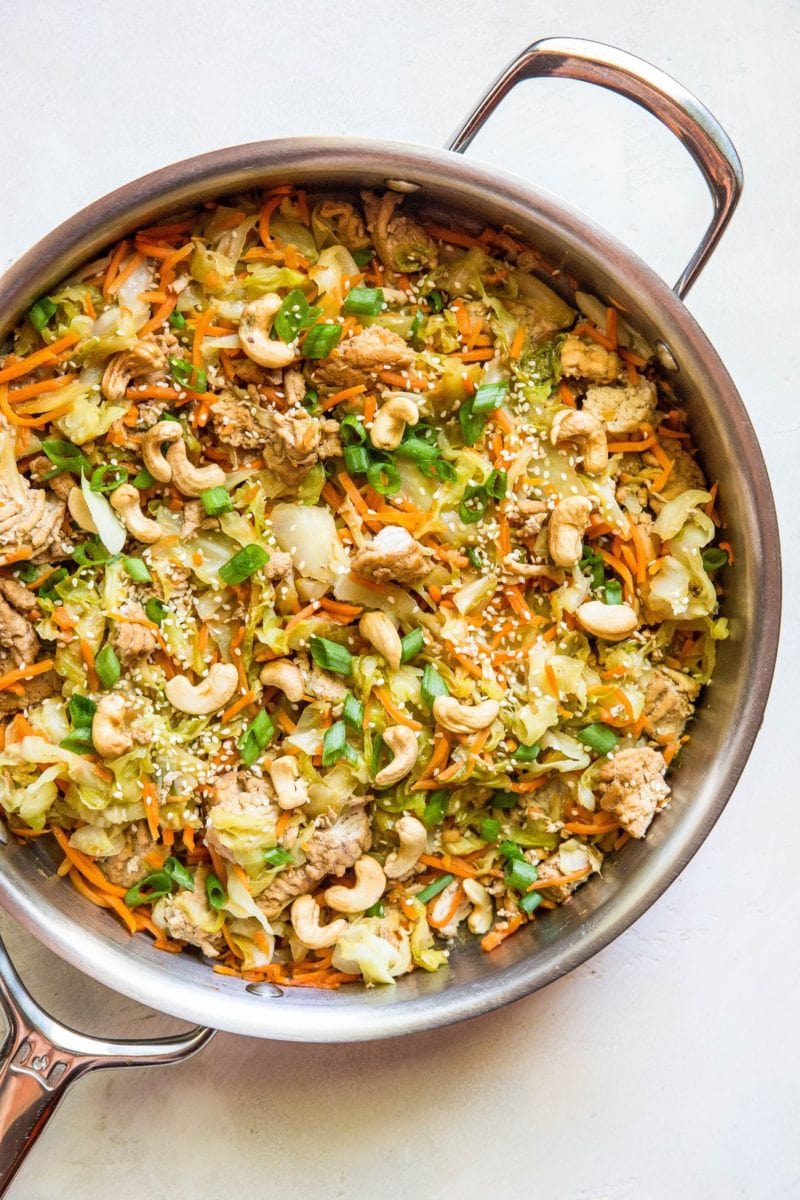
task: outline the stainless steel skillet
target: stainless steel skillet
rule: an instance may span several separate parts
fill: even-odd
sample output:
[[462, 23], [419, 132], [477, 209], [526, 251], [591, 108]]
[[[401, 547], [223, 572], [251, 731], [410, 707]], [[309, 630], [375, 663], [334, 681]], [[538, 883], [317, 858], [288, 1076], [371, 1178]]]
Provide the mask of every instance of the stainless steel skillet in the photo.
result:
[[[780, 554], [774, 505], [761, 453], [741, 399], [713, 348], [682, 302], [720, 237], [742, 191], [741, 168], [734, 147], [709, 112], [669, 76], [620, 50], [574, 39], [548, 39], [526, 49], [495, 83], [444, 151], [373, 141], [307, 138], [265, 142], [218, 151], [175, 164], [121, 188], [64, 223], [29, 252], [0, 281], [0, 338], [32, 301], [74, 268], [127, 232], [202, 198], [290, 181], [316, 190], [388, 186], [410, 191], [466, 223], [509, 226], [603, 299], [613, 296], [675, 371], [673, 385], [687, 406], [707, 474], [722, 481], [728, 539], [737, 550], [737, 564], [729, 575], [725, 604], [732, 637], [721, 645], [715, 681], [702, 704], [674, 780], [674, 801], [643, 844], [630, 844], [596, 881], [577, 892], [571, 904], [546, 915], [488, 956], [473, 945], [461, 946], [445, 973], [407, 976], [394, 989], [344, 989], [333, 993], [255, 985], [213, 974], [198, 958], [161, 955], [144, 939], [132, 940], [109, 914], [92, 908], [54, 876], [46, 848], [9, 841], [1, 848], [0, 903], [47, 946], [102, 983], [156, 1008], [202, 1025], [267, 1038], [304, 1041], [344, 1041], [396, 1036], [476, 1016], [529, 993], [576, 967], [626, 929], [673, 881], [712, 828], [737, 782], [762, 720], [777, 650], [780, 607]], [[672, 291], [642, 261], [584, 216], [518, 180], [459, 157], [502, 99], [521, 79], [555, 75], [594, 83], [627, 96], [658, 117], [687, 146], [708, 184], [714, 207], [712, 223]], [[0, 1194], [71, 1081], [96, 1067], [173, 1061], [197, 1050], [211, 1034], [205, 1028], [162, 1043], [107, 1043], [67, 1030], [37, 1008], [21, 987], [6, 956], [0, 955], [4, 1000], [12, 1024], [0, 1070]]]

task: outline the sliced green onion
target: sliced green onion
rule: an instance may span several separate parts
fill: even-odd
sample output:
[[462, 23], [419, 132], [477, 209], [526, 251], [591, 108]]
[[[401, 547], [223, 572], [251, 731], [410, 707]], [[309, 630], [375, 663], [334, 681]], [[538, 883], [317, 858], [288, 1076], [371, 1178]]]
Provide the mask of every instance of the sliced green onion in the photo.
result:
[[465, 444], [472, 447], [479, 439], [485, 429], [486, 419], [484, 415], [474, 413], [474, 396], [460, 405], [458, 416]]
[[152, 577], [146, 565], [142, 559], [134, 557], [123, 556], [122, 562], [127, 573], [134, 582], [142, 583], [151, 582]]
[[478, 523], [484, 517], [488, 503], [488, 498], [483, 485], [468, 485], [465, 489], [459, 504], [459, 516], [463, 524], [470, 525]]
[[488, 842], [495, 842], [499, 836], [500, 830], [500, 822], [495, 818], [484, 818], [481, 823], [480, 830], [480, 835], [482, 839]]
[[180, 312], [174, 310], [168, 318], [170, 326], [175, 329], [185, 329], [187, 324], [185, 316]]
[[46, 581], [47, 587], [40, 590], [38, 594], [40, 600], [47, 600], [55, 605], [60, 599], [56, 587], [61, 582], [69, 577], [65, 568], [58, 568]]
[[616, 733], [608, 725], [598, 723], [588, 725], [576, 733], [577, 739], [600, 755], [607, 755], [617, 744], [619, 739]]
[[308, 389], [304, 395], [301, 403], [306, 410], [313, 415], [320, 411], [319, 398], [317, 390], [313, 389]]
[[145, 467], [137, 473], [131, 482], [138, 490], [145, 490], [151, 487], [156, 482], [155, 479]]
[[584, 546], [582, 555], [579, 565], [583, 570], [590, 570], [592, 578], [592, 589], [596, 590], [602, 587], [605, 583], [605, 572], [602, 557], [591, 550], [591, 548]]
[[148, 619], [152, 621], [156, 624], [160, 625], [166, 615], [168, 610], [161, 600], [155, 598], [148, 600], [145, 606], [145, 613]]
[[339, 342], [342, 335], [342, 326], [338, 324], [318, 324], [310, 328], [302, 344], [302, 355], [308, 359], [322, 359], [328, 356]]
[[274, 735], [275, 727], [269, 715], [265, 710], [261, 710], [256, 716], [241, 736], [237, 744], [242, 761], [248, 767], [253, 765]]
[[292, 342], [296, 337], [307, 321], [309, 310], [307, 298], [301, 290], [296, 288], [290, 291], [285, 297], [275, 317], [272, 328], [279, 338], [286, 343]]
[[539, 756], [541, 752], [541, 747], [538, 743], [531, 745], [521, 745], [512, 753], [511, 757], [515, 762], [529, 763], [535, 761]]
[[339, 432], [340, 438], [344, 446], [348, 446], [363, 445], [367, 439], [367, 432], [364, 427], [363, 420], [352, 413], [345, 416], [340, 423]]
[[401, 479], [396, 466], [390, 461], [382, 461], [370, 464], [366, 472], [368, 481], [375, 491], [382, 495], [393, 496], [401, 490]]
[[622, 603], [623, 595], [623, 590], [621, 584], [615, 578], [607, 581], [605, 585], [604, 600], [607, 605], [617, 605]]
[[416, 312], [409, 331], [409, 338], [413, 340], [417, 338], [419, 334], [425, 318], [422, 310], [418, 308]]
[[448, 686], [434, 666], [427, 664], [424, 670], [421, 683], [421, 695], [424, 703], [431, 709], [436, 697], [450, 694]]
[[90, 698], [74, 692], [69, 700], [68, 709], [70, 720], [75, 729], [90, 727], [97, 708], [96, 703]]
[[124, 898], [126, 905], [131, 908], [143, 904], [151, 903], [171, 893], [173, 884], [173, 879], [167, 871], [162, 869], [148, 874], [138, 883], [128, 890]]
[[432, 792], [429, 798], [422, 815], [422, 822], [428, 828], [441, 824], [447, 814], [449, 809], [450, 795], [445, 789]]
[[66, 471], [78, 475], [84, 473], [89, 477], [92, 468], [80, 448], [67, 441], [56, 439], [47, 439], [42, 442], [42, 450], [50, 461], [62, 471]]
[[346, 469], [350, 475], [361, 474], [365, 474], [369, 469], [371, 462], [369, 454], [366, 448], [360, 445], [350, 445], [344, 447], [343, 453]]
[[500, 499], [504, 498], [507, 492], [507, 472], [499, 470], [492, 470], [483, 486], [488, 496], [494, 499]]
[[519, 802], [519, 798], [515, 793], [501, 789], [496, 789], [493, 792], [490, 802], [493, 807], [503, 810], [508, 810], [516, 808]]
[[523, 859], [523, 851], [517, 843], [511, 840], [505, 840], [499, 844], [498, 849], [501, 856], [507, 860], [519, 860]]
[[164, 863], [163, 869], [178, 886], [190, 891], [194, 889], [194, 874], [176, 858], [170, 855]]
[[424, 904], [444, 890], [453, 882], [454, 878], [453, 874], [445, 874], [433, 881], [413, 898]]
[[505, 880], [508, 886], [522, 892], [527, 892], [528, 888], [535, 882], [538, 876], [538, 871], [535, 865], [522, 858], [514, 858], [508, 862], [505, 872]]
[[530, 916], [539, 906], [542, 903], [543, 897], [540, 892], [533, 891], [527, 893], [519, 898], [517, 902], [519, 907], [526, 915]]
[[265, 851], [264, 857], [265, 861], [270, 867], [282, 867], [292, 862], [292, 854], [280, 847], [275, 847]]
[[384, 303], [384, 294], [381, 288], [353, 287], [348, 292], [341, 310], [347, 314], [377, 316], [380, 312]]
[[215, 874], [209, 873], [206, 877], [205, 883], [206, 893], [209, 905], [216, 910], [222, 909], [226, 903], [228, 898], [226, 893], [220, 881]]
[[250, 543], [235, 554], [219, 568], [219, 576], [228, 586], [234, 586], [243, 582], [251, 576], [269, 560], [269, 553], [256, 543]]
[[443, 458], [439, 457], [431, 463], [429, 473], [436, 475], [442, 482], [452, 482], [456, 480], [457, 474], [455, 467], [449, 462]]
[[109, 562], [110, 555], [97, 537], [91, 537], [74, 548], [71, 557], [79, 566], [94, 566]]
[[727, 565], [729, 561], [729, 557], [726, 551], [716, 547], [712, 547], [702, 551], [701, 555], [704, 568], [708, 572], [713, 572], [718, 570]]
[[378, 901], [364, 912], [366, 917], [384, 917], [384, 906], [382, 901]]
[[107, 643], [97, 654], [95, 660], [95, 668], [99, 681], [105, 689], [111, 689], [121, 676], [121, 668], [119, 660], [112, 646]]
[[115, 465], [105, 464], [95, 468], [92, 472], [89, 484], [91, 491], [98, 493], [111, 493], [127, 481], [129, 473], [126, 467]]
[[434, 289], [426, 295], [425, 299], [430, 307], [433, 313], [438, 313], [442, 311], [444, 307], [444, 298], [442, 294], [438, 289]]
[[477, 550], [474, 546], [468, 546], [465, 551], [469, 563], [476, 569], [481, 570], [483, 566]]
[[222, 486], [215, 486], [200, 493], [200, 499], [206, 512], [210, 516], [217, 516], [234, 510], [234, 505], [226, 488]]
[[44, 297], [38, 301], [32, 306], [27, 315], [29, 319], [40, 334], [48, 324], [50, 320], [57, 310], [57, 305], [48, 297]]
[[346, 726], [343, 720], [338, 720], [331, 725], [324, 734], [322, 752], [322, 765], [327, 767], [335, 764], [345, 754], [346, 740]]
[[355, 728], [361, 729], [363, 725], [364, 715], [364, 707], [352, 694], [348, 692], [345, 697], [343, 704], [343, 710], [342, 714], [344, 721], [348, 723]]
[[401, 663], [406, 663], [420, 653], [424, 646], [424, 636], [421, 628], [416, 628], [401, 638]]
[[[202, 368], [196, 367], [188, 360], [176, 357], [169, 357], [168, 363], [173, 380], [183, 388], [201, 393], [207, 391], [207, 374]], [[163, 414], [161, 419], [166, 419]]]
[[317, 665], [323, 669], [346, 675], [352, 672], [352, 656], [346, 647], [337, 642], [318, 636], [311, 636], [309, 646], [312, 658]]
[[80, 754], [94, 753], [91, 728], [76, 728], [73, 732], [59, 742], [59, 746], [73, 753]]
[[373, 780], [378, 771], [379, 763], [384, 746], [383, 737], [379, 734], [375, 734], [372, 739], [370, 759], [370, 776]]
[[431, 464], [441, 456], [438, 446], [418, 437], [412, 436], [401, 443], [397, 448], [396, 453], [398, 457], [409, 459], [419, 465]]
[[362, 248], [352, 252], [352, 256], [354, 260], [359, 267], [364, 267], [369, 265], [373, 258], [375, 251], [371, 248]]
[[480, 385], [472, 399], [472, 411], [477, 414], [487, 414], [499, 407], [502, 403], [508, 389], [508, 384], [504, 382]]

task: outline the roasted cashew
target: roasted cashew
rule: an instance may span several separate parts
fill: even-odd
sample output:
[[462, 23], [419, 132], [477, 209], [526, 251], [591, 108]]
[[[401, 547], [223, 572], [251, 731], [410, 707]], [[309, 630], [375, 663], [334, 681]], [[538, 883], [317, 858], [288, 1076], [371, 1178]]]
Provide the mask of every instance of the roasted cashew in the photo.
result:
[[414, 400], [404, 395], [397, 395], [390, 398], [383, 404], [374, 417], [369, 433], [371, 442], [375, 448], [385, 450], [395, 450], [400, 444], [407, 425], [417, 425], [419, 418], [419, 409]]
[[446, 730], [457, 733], [470, 733], [489, 727], [497, 717], [499, 712], [499, 704], [496, 700], [488, 699], [475, 706], [460, 703], [454, 697], [442, 695], [435, 698], [432, 709], [435, 720]]
[[247, 356], [260, 365], [273, 369], [279, 369], [288, 366], [295, 358], [295, 344], [271, 339], [270, 334], [274, 318], [281, 306], [283, 300], [275, 293], [268, 293], [245, 305], [240, 320], [238, 335], [242, 348]]
[[183, 429], [177, 421], [164, 420], [156, 423], [144, 435], [141, 447], [142, 458], [145, 466], [154, 479], [160, 482], [169, 482], [172, 476], [172, 468], [160, 449], [164, 442], [175, 443], [183, 440]]
[[402, 648], [400, 636], [396, 627], [389, 616], [380, 610], [363, 613], [359, 622], [359, 630], [363, 638], [371, 644], [385, 660], [388, 666], [395, 671], [401, 665]]
[[110, 693], [100, 698], [92, 720], [92, 741], [97, 752], [102, 758], [109, 759], [116, 758], [126, 753], [133, 746], [133, 736], [128, 727], [128, 705], [125, 696], [120, 693]]
[[222, 468], [215, 464], [198, 467], [191, 463], [187, 456], [185, 443], [182, 439], [170, 446], [166, 456], [171, 472], [171, 481], [178, 491], [185, 496], [198, 497], [205, 490], [224, 485], [226, 476]]
[[629, 604], [607, 604], [601, 601], [593, 600], [584, 603], [577, 608], [575, 615], [582, 628], [587, 632], [608, 641], [619, 641], [633, 633], [639, 624], [635, 610]]
[[68, 494], [67, 503], [68, 510], [75, 523], [84, 531], [97, 534], [97, 528], [89, 509], [81, 487], [73, 486]]
[[565, 409], [558, 412], [553, 420], [550, 436], [551, 443], [555, 446], [574, 445], [583, 456], [583, 465], [588, 474], [597, 474], [604, 470], [608, 462], [608, 448], [605, 428], [600, 420], [591, 414], [580, 410]]
[[579, 562], [582, 555], [583, 536], [589, 523], [592, 509], [592, 502], [588, 497], [576, 495], [561, 500], [557, 503], [551, 515], [548, 527], [548, 545], [550, 556], [558, 566], [567, 567]]
[[323, 926], [319, 925], [320, 907], [311, 895], [303, 895], [296, 898], [291, 906], [290, 915], [291, 922], [295, 935], [301, 943], [311, 949], [321, 949], [333, 945], [347, 928], [347, 921], [340, 917]]
[[379, 786], [387, 786], [396, 783], [410, 772], [416, 762], [418, 754], [418, 744], [415, 732], [405, 726], [397, 725], [384, 730], [383, 740], [393, 752], [394, 756], [391, 762], [375, 775], [375, 783]]
[[473, 905], [473, 910], [468, 919], [467, 923], [470, 930], [475, 934], [481, 935], [486, 933], [491, 927], [493, 920], [493, 907], [489, 892], [478, 880], [471, 878], [463, 880], [463, 888], [468, 899]]
[[140, 504], [140, 494], [137, 488], [130, 484], [126, 483], [115, 489], [110, 496], [110, 502], [112, 507], [121, 517], [128, 532], [138, 541], [147, 544], [155, 543], [164, 535], [164, 531], [157, 521], [150, 519], [142, 512]]
[[269, 775], [275, 791], [279, 808], [286, 810], [293, 809], [307, 803], [309, 798], [308, 786], [305, 780], [299, 777], [299, 768], [296, 758], [290, 755], [286, 755], [274, 759], [268, 766]]
[[237, 689], [239, 681], [237, 668], [233, 664], [225, 663], [215, 663], [210, 668], [205, 678], [196, 685], [192, 684], [186, 675], [177, 675], [167, 681], [164, 690], [167, 699], [174, 708], [191, 715], [207, 715], [223, 707], [231, 698]]
[[379, 863], [373, 858], [364, 854], [355, 864], [356, 885], [352, 887], [337, 885], [327, 888], [324, 894], [325, 903], [335, 911], [351, 914], [365, 911], [378, 901], [383, 894], [386, 884], [386, 877]]
[[260, 673], [260, 681], [267, 686], [273, 686], [281, 690], [289, 701], [294, 704], [302, 700], [305, 693], [305, 683], [303, 675], [299, 668], [289, 660], [284, 658], [270, 661], [265, 664]]
[[385, 875], [390, 879], [398, 879], [409, 873], [416, 864], [427, 845], [427, 829], [417, 818], [410, 816], [403, 816], [396, 822], [395, 829], [399, 839], [399, 848], [387, 857], [384, 868]]

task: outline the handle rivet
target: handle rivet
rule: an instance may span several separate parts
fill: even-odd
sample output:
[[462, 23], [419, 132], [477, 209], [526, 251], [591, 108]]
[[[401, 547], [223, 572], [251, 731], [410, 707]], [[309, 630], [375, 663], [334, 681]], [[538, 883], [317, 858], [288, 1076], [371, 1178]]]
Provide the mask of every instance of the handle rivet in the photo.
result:
[[408, 181], [400, 179], [385, 179], [384, 183], [387, 188], [395, 192], [408, 194], [420, 190], [421, 185]]
[[663, 340], [659, 339], [655, 343], [655, 351], [660, 364], [665, 370], [672, 372], [678, 372], [680, 368], [669, 346]]

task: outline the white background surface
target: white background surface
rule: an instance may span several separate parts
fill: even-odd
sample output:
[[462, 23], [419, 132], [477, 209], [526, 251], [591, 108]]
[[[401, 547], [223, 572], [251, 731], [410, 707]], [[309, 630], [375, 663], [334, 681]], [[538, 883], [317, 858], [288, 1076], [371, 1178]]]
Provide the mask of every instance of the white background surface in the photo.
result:
[[[768, 461], [781, 514], [788, 602], [779, 667], [763, 733], [728, 810], [683, 876], [635, 927], [569, 978], [508, 1009], [453, 1029], [394, 1042], [344, 1047], [284, 1046], [222, 1036], [191, 1063], [166, 1071], [113, 1073], [88, 1078], [73, 1089], [10, 1193], [15, 1200], [101, 1196], [179, 1200], [236, 1195], [386, 1200], [546, 1196], [561, 1200], [720, 1200], [800, 1197], [798, 896], [798, 737], [800, 429], [796, 378], [798, 245], [797, 218], [800, 13], [791, 0], [693, 0], [535, 3], [524, 0], [290, 4], [151, 0], [120, 4], [0, 0], [0, 64], [5, 118], [0, 124], [0, 268], [77, 208], [139, 174], [199, 151], [265, 137], [310, 133], [376, 136], [440, 145], [507, 60], [537, 37], [564, 33], [614, 42], [664, 67], [704, 100], [725, 124], [743, 158], [748, 185], [732, 228], [691, 296], [690, 306], [727, 364], [751, 412]], [[680, 147], [639, 110], [575, 84], [538, 82], [522, 86], [471, 152], [557, 192], [591, 213], [672, 279], [690, 254], [708, 212], [703, 188]], [[2, 919], [0, 926], [28, 982], [59, 1015], [96, 1032], [160, 1033], [171, 1024], [90, 982]]]

